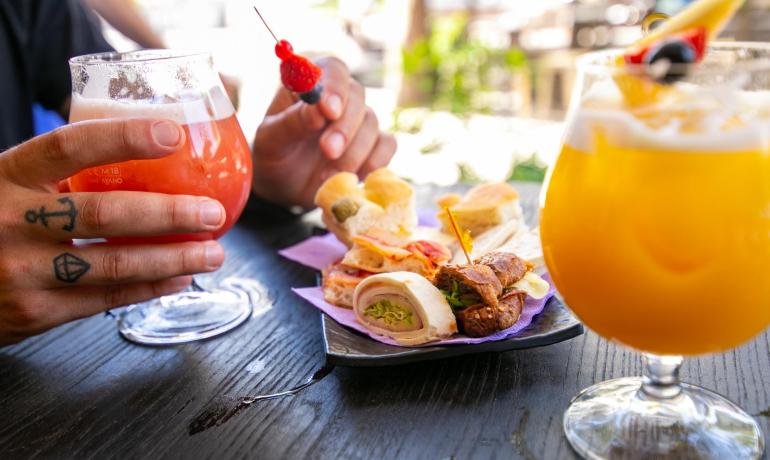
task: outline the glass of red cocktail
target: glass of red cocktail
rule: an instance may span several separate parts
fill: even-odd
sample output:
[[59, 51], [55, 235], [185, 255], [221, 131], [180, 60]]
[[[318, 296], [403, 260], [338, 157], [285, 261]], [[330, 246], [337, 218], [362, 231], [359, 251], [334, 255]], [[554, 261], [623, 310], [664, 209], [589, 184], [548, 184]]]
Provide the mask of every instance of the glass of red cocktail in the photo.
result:
[[[135, 191], [206, 196], [218, 200], [227, 212], [226, 222], [217, 232], [180, 235], [161, 235], [151, 238], [110, 238], [108, 244], [155, 243], [216, 239], [228, 231], [243, 211], [251, 189], [252, 165], [249, 147], [209, 55], [204, 53], [186, 54], [163, 50], [149, 50], [127, 53], [104, 53], [77, 57], [70, 60], [73, 87], [70, 122], [95, 119], [148, 117], [173, 120], [182, 126], [187, 140], [177, 152], [160, 159], [131, 161], [87, 169], [68, 179], [71, 191], [79, 192]], [[130, 341], [147, 344], [174, 344], [212, 337], [223, 333], [242, 323], [250, 316], [257, 286], [246, 280], [229, 279], [217, 290], [204, 290], [195, 281], [191, 290], [127, 308], [119, 318], [119, 332]]]

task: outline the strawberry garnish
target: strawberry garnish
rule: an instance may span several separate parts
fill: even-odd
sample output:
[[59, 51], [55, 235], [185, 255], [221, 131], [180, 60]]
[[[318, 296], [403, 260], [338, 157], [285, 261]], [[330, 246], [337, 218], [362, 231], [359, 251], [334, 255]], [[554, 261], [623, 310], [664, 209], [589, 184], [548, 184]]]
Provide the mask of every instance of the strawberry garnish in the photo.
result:
[[648, 53], [652, 50], [658, 48], [662, 42], [667, 42], [678, 41], [691, 46], [696, 52], [696, 62], [700, 62], [705, 55], [707, 39], [707, 30], [703, 27], [699, 27], [678, 33], [667, 36], [659, 41], [647, 44], [646, 46], [638, 46], [632, 47], [625, 52], [623, 57], [626, 64], [642, 64], [648, 61]]

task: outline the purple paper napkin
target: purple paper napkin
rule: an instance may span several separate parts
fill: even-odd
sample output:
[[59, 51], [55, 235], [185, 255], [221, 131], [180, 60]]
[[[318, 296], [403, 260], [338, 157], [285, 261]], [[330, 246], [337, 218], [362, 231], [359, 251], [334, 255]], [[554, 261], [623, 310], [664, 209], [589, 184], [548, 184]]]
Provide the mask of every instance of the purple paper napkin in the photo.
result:
[[[298, 244], [279, 251], [282, 256], [306, 266], [320, 270], [337, 261], [343, 257], [347, 249], [332, 233], [318, 237], [312, 237]], [[551, 289], [545, 298], [538, 300], [527, 297], [519, 320], [509, 328], [486, 337], [473, 338], [458, 334], [449, 339], [440, 340], [421, 345], [422, 346], [461, 344], [476, 344], [485, 342], [502, 340], [513, 336], [531, 324], [533, 317], [541, 312], [547, 302], [553, 295], [555, 291], [552, 284]], [[306, 288], [292, 288], [294, 292], [342, 325], [363, 333], [380, 342], [391, 345], [399, 346], [393, 339], [373, 333], [358, 323], [352, 310], [333, 305], [325, 301], [321, 287], [308, 287]], [[435, 221], [428, 218], [433, 216], [421, 211], [420, 220], [423, 225], [433, 223], [435, 226]], [[546, 273], [543, 278], [550, 283], [550, 278]]]
[[322, 270], [331, 264], [342, 258], [347, 251], [347, 247], [336, 238], [332, 233], [321, 236], [315, 236], [307, 239], [295, 245], [279, 251], [280, 255], [288, 259], [317, 270]]

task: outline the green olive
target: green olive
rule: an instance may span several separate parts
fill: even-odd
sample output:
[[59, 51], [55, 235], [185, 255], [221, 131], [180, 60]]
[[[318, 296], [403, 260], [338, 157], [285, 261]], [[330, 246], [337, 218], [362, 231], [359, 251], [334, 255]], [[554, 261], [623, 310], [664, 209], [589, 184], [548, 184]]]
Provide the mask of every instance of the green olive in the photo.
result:
[[349, 218], [356, 215], [361, 206], [358, 203], [349, 198], [342, 198], [333, 204], [331, 208], [331, 212], [335, 217], [338, 222], [343, 223]]

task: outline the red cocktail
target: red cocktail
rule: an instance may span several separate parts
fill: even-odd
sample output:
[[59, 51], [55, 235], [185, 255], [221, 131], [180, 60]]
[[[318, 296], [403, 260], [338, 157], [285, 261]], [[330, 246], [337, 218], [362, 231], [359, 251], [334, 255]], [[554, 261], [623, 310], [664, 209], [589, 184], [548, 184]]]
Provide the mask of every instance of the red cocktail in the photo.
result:
[[152, 240], [174, 241], [218, 238], [228, 231], [241, 214], [249, 194], [252, 175], [250, 149], [226, 95], [215, 86], [207, 94], [196, 96], [187, 95], [184, 101], [157, 104], [152, 101], [88, 99], [74, 93], [70, 117], [70, 122], [106, 118], [149, 117], [171, 119], [182, 125], [186, 135], [186, 142], [179, 151], [161, 159], [132, 161], [86, 169], [69, 180], [71, 191], [80, 192], [115, 191], [143, 191], [172, 194], [183, 194], [205, 196], [218, 200], [228, 212], [225, 225], [214, 234], [178, 235], [153, 238]]
[[[249, 147], [208, 54], [182, 55], [168, 51], [141, 51], [132, 53], [111, 53], [78, 57], [70, 61], [73, 84], [70, 122], [108, 118], [148, 118], [173, 120], [183, 127], [186, 137], [185, 144], [176, 152], [162, 159], [130, 161], [87, 169], [70, 178], [69, 185], [73, 192], [135, 191], [205, 196], [218, 200], [227, 212], [226, 223], [218, 232], [181, 235], [160, 235], [150, 238], [117, 238], [108, 240], [110, 244], [133, 243], [160, 243], [218, 238], [228, 231], [243, 211], [251, 188], [252, 165]], [[141, 343], [156, 344], [177, 343], [211, 337], [231, 329], [249, 317], [254, 296], [251, 285], [249, 294], [229, 283], [228, 288], [214, 291], [196, 290], [162, 298], [145, 304], [132, 306], [120, 316], [119, 330], [127, 338]]]

